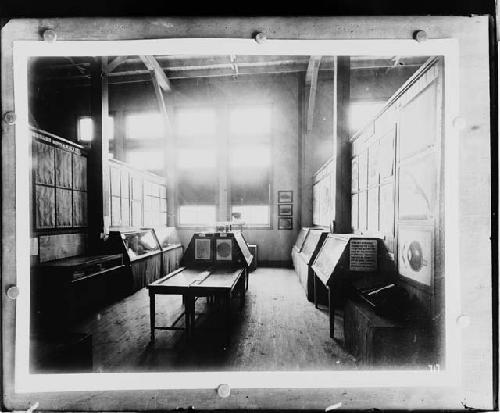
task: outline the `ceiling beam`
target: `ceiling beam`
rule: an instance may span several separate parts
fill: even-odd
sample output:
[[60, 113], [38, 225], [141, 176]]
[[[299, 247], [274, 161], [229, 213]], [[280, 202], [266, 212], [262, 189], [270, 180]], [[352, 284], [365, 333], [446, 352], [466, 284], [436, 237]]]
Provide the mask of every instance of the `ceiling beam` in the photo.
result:
[[321, 60], [321, 56], [311, 56], [309, 62], [308, 68], [306, 74], [305, 80], [307, 85], [309, 85], [309, 90], [308, 107], [306, 129], [307, 127], [307, 133], [311, 131], [313, 126], [316, 95], [318, 73]]
[[162, 90], [169, 92], [171, 89], [170, 82], [165, 73], [157, 61], [153, 56], [147, 56], [141, 55], [140, 57], [150, 72], [153, 72], [158, 83]]

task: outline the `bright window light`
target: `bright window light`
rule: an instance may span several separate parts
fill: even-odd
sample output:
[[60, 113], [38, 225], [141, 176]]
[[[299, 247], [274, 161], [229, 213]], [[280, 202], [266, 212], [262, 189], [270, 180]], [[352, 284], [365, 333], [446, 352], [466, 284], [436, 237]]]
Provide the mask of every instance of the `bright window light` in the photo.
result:
[[270, 145], [258, 144], [247, 144], [243, 145], [234, 145], [231, 149], [229, 162], [231, 167], [238, 168], [260, 168], [269, 167], [271, 164], [271, 152]]
[[176, 114], [175, 119], [175, 128], [177, 135], [214, 135], [216, 132], [216, 113], [214, 109], [195, 108], [193, 109], [179, 109]]
[[177, 152], [178, 166], [181, 169], [216, 168], [216, 148], [198, 148], [192, 147], [190, 148], [179, 148]]
[[211, 226], [215, 225], [216, 219], [216, 205], [183, 205], [179, 207], [179, 224], [186, 226]]
[[234, 213], [241, 213], [241, 220], [248, 226], [270, 226], [270, 209], [269, 205], [233, 205], [231, 212]]
[[139, 169], [146, 170], [161, 170], [164, 164], [163, 151], [161, 150], [130, 150], [127, 154], [127, 162], [134, 167]]
[[231, 134], [242, 135], [246, 135], [267, 134], [271, 133], [271, 106], [248, 106], [246, 107], [239, 107], [231, 110], [229, 116], [229, 130]]
[[164, 123], [161, 115], [156, 113], [149, 113], [145, 114], [131, 114], [126, 117], [126, 129], [127, 139], [139, 140], [146, 139], [162, 139], [164, 136]]
[[[80, 141], [89, 142], [93, 140], [94, 129], [93, 118], [86, 116], [78, 118], [77, 131], [78, 140]], [[105, 119], [106, 122], [105, 127], [107, 127], [108, 137], [109, 141], [114, 139], [114, 118], [110, 116]]]
[[92, 141], [93, 137], [93, 121], [91, 117], [80, 117], [78, 120], [78, 140], [88, 142]]
[[371, 119], [384, 107], [386, 102], [356, 102], [350, 104], [349, 113], [349, 122], [350, 130], [354, 132], [365, 126], [367, 122]]

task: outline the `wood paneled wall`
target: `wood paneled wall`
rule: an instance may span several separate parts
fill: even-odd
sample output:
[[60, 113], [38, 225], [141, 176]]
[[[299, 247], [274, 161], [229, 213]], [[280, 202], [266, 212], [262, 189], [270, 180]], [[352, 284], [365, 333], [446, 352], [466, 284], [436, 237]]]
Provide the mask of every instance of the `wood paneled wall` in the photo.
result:
[[437, 315], [442, 311], [442, 292], [434, 289], [437, 281], [442, 275], [442, 264], [434, 257], [441, 256], [444, 246], [439, 235], [443, 218], [439, 212], [440, 204], [444, 201], [439, 184], [441, 180], [441, 123], [443, 99], [442, 94], [443, 69], [439, 59], [432, 59], [411, 77], [390, 100], [385, 110], [353, 138], [352, 175], [352, 230], [357, 233], [381, 236], [393, 256], [402, 280], [410, 292], [430, 314]]

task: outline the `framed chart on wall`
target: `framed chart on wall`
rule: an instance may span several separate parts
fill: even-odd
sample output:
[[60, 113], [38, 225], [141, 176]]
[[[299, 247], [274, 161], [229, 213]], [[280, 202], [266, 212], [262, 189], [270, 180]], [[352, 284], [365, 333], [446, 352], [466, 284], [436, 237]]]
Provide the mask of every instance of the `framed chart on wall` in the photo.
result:
[[418, 226], [411, 224], [400, 224], [398, 228], [398, 270], [399, 274], [422, 285], [430, 287], [432, 285], [433, 265], [434, 256], [433, 249], [433, 232], [434, 230], [432, 226]]
[[278, 191], [278, 203], [292, 203], [293, 201], [293, 191], [286, 190], [288, 191]]

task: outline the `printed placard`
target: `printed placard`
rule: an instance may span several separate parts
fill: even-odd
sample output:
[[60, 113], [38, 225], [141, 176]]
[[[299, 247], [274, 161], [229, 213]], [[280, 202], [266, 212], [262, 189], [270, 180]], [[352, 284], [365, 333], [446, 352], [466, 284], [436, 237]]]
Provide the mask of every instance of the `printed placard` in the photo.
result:
[[377, 240], [373, 239], [352, 239], [350, 242], [350, 271], [375, 271], [377, 268]]

